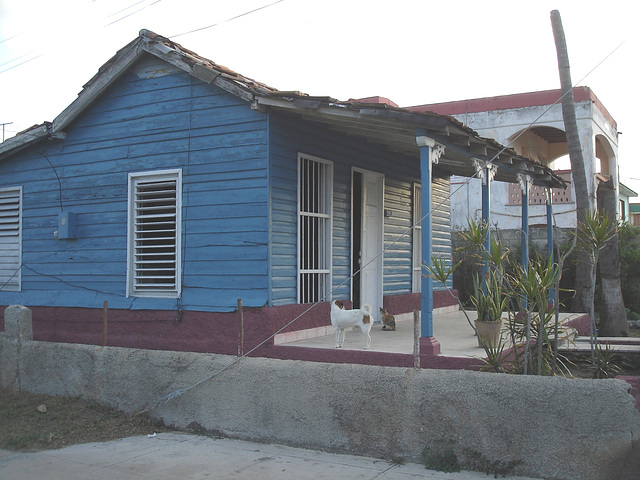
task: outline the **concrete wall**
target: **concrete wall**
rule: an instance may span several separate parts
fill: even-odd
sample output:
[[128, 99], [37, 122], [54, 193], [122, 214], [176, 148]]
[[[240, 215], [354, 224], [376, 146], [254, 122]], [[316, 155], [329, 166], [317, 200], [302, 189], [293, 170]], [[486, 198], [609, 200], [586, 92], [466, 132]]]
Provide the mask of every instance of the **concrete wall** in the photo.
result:
[[425, 451], [436, 466], [440, 458], [455, 454], [464, 469], [509, 469], [514, 474], [559, 479], [615, 479], [639, 453], [640, 415], [624, 381], [614, 380], [587, 380], [503, 375], [463, 371], [425, 370], [345, 364], [328, 364], [255, 358], [246, 358], [211, 378], [216, 373], [232, 364], [236, 357], [211, 354], [147, 350], [32, 341], [22, 329], [7, 326], [6, 333], [0, 334], [0, 379], [2, 387], [56, 395], [79, 396], [131, 412], [147, 409], [165, 396], [208, 378], [203, 383], [149, 412], [169, 424], [184, 428], [190, 425], [232, 437], [339, 452], [346, 452], [384, 458], [400, 457], [419, 462]]

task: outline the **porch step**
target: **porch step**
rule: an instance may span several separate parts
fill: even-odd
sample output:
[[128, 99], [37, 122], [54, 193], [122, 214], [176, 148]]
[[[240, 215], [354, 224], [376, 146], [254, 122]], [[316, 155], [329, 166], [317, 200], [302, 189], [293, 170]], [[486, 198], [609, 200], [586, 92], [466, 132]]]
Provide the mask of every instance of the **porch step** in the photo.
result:
[[[600, 346], [607, 344], [611, 350], [618, 353], [636, 353], [640, 354], [640, 338], [635, 337], [599, 337], [596, 343]], [[578, 352], [589, 352], [591, 349], [590, 337], [586, 336], [581, 336], [574, 339], [574, 341], [564, 346], [567, 351]]]

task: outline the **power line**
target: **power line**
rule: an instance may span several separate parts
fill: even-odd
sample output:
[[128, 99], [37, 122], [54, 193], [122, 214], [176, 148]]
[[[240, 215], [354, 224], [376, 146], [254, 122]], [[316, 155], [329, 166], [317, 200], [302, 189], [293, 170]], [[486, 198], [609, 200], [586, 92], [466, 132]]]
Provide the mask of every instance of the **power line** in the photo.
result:
[[[104, 27], [107, 27], [116, 23], [135, 14], [152, 6], [158, 3], [163, 0], [157, 0], [152, 3], [141, 8], [124, 16], [105, 25]], [[134, 5], [130, 6], [123, 10], [126, 10], [138, 4], [134, 4]], [[139, 2], [137, 3], [141, 3], [143, 2]]]
[[193, 33], [211, 28], [231, 21], [272, 6], [278, 3], [280, 3], [285, 0], [278, 0], [272, 3], [235, 16], [217, 23], [204, 27], [199, 28], [178, 34], [166, 37], [172, 39], [181, 36]]
[[[8, 71], [37, 59], [38, 58], [44, 55], [43, 53], [36, 56], [17, 64], [0, 71], [0, 74], [4, 73]], [[18, 57], [15, 59], [8, 62], [6, 63], [11, 63], [16, 60], [25, 56], [26, 55], [21, 55], [23, 56]]]

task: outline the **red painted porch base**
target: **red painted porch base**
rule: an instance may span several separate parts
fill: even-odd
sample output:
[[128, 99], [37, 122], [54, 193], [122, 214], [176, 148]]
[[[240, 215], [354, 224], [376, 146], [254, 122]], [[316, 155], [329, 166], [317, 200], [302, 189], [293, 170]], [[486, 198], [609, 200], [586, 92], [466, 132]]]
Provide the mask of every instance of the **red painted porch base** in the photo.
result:
[[[387, 366], [410, 367], [414, 365], [413, 355], [366, 351], [322, 349], [275, 345], [272, 337], [275, 333], [288, 332], [330, 325], [329, 304], [325, 302], [317, 305], [290, 305], [274, 307], [244, 307], [244, 343], [239, 349], [239, 312], [150, 311], [146, 310], [133, 311], [110, 308], [107, 313], [107, 328], [106, 345], [141, 349], [184, 351], [237, 355], [238, 351], [255, 356], [334, 363], [352, 363]], [[103, 345], [104, 309], [32, 306], [34, 340], [39, 341]], [[420, 352], [422, 368], [468, 369], [477, 370], [482, 364], [476, 359], [440, 357], [440, 345], [436, 340], [421, 339]], [[395, 296], [385, 296], [384, 302], [394, 314], [409, 312], [420, 305], [420, 294], [407, 294]], [[449, 296], [434, 293], [434, 303], [438, 306], [445, 306], [451, 301]], [[0, 306], [0, 331], [4, 330], [4, 306]]]
[[419, 346], [421, 359], [425, 357], [432, 357], [440, 354], [441, 350], [441, 347], [438, 341], [433, 337], [421, 337], [419, 340]]

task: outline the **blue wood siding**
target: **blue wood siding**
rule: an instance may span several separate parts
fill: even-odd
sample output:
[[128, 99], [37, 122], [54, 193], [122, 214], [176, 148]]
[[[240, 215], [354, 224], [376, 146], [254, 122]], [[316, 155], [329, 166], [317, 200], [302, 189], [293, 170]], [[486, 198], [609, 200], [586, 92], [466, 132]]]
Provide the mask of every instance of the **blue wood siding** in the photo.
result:
[[[125, 74], [67, 129], [67, 140], [59, 142], [44, 141], [0, 163], [0, 186], [23, 186], [23, 247], [22, 292], [0, 293], [0, 304], [100, 307], [105, 299], [111, 308], [152, 309], [174, 309], [226, 311], [234, 309], [238, 297], [248, 306], [263, 306], [268, 300], [268, 227], [267, 116], [251, 109], [247, 103], [213, 86], [205, 84], [150, 56]], [[181, 168], [183, 176], [182, 216], [183, 291], [180, 299], [126, 298], [127, 230], [127, 173]], [[77, 214], [78, 236], [74, 241], [54, 239], [58, 214], [62, 210]]]
[[[412, 185], [420, 179], [418, 159], [405, 157], [389, 152], [383, 147], [362, 141], [331, 131], [320, 125], [302, 121], [293, 116], [271, 114], [270, 122], [271, 248], [271, 296], [273, 305], [283, 305], [297, 302], [297, 249], [297, 164], [298, 152], [332, 161], [334, 166], [333, 217], [333, 261], [332, 278], [335, 298], [351, 298], [351, 167], [357, 167], [385, 174], [384, 208], [393, 213], [384, 220], [384, 295], [410, 293], [412, 278], [412, 237], [410, 229], [412, 221]], [[437, 202], [445, 200], [434, 217], [435, 252], [450, 252], [451, 247], [449, 226], [448, 179], [436, 179], [433, 187], [438, 193]]]

